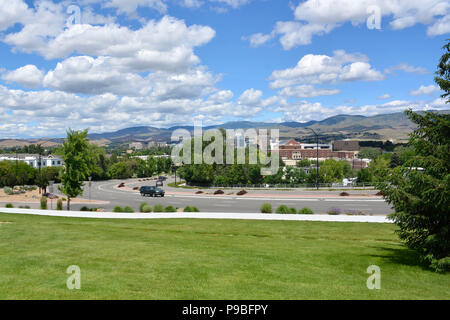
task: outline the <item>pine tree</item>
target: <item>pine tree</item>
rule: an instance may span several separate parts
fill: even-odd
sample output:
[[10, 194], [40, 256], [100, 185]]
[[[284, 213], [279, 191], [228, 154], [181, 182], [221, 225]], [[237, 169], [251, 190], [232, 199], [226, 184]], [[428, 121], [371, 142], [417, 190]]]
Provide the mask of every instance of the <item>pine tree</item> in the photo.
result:
[[[445, 93], [440, 96], [443, 98], [449, 97], [446, 102], [449, 103], [450, 101], [450, 41], [442, 48], [447, 51], [442, 56], [438, 65], [438, 69], [436, 73], [435, 81]], [[450, 39], [447, 39], [448, 42]]]
[[449, 212], [450, 204], [450, 114], [439, 114], [432, 112], [421, 114], [409, 110], [405, 113], [419, 127], [410, 136], [409, 145], [413, 147], [415, 155], [404, 164], [392, 170], [388, 177], [388, 181], [379, 183], [378, 186], [389, 203], [393, 204], [396, 212], [389, 217], [400, 227], [398, 232], [400, 239], [404, 240], [409, 247], [418, 251], [425, 262], [434, 269], [438, 271], [446, 271], [450, 269], [450, 216]]

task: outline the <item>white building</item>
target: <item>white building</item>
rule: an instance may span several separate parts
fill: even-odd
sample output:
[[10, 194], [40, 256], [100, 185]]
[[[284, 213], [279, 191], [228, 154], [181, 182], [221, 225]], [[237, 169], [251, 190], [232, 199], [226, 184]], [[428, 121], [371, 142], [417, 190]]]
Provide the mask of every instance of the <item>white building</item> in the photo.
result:
[[0, 161], [22, 161], [35, 168], [55, 167], [59, 167], [63, 165], [63, 161], [60, 157], [52, 155], [44, 156], [39, 157], [39, 155], [25, 154], [4, 154], [0, 156]]

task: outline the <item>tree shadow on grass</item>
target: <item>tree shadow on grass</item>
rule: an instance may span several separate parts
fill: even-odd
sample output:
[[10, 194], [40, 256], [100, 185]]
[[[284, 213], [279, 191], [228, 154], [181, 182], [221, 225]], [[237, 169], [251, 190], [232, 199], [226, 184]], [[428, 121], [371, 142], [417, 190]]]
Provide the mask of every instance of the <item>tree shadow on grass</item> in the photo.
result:
[[403, 245], [399, 245], [398, 247], [372, 246], [372, 248], [382, 252], [381, 254], [371, 254], [366, 256], [383, 259], [383, 260], [392, 264], [398, 264], [408, 266], [414, 266], [419, 267], [423, 270], [432, 271], [423, 261], [417, 251], [410, 249]]

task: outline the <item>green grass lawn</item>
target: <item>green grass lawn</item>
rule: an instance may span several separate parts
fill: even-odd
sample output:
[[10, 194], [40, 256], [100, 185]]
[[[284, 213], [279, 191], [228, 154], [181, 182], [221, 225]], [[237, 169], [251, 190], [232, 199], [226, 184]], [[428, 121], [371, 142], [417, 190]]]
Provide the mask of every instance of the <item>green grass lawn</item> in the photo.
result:
[[[403, 246], [394, 233], [395, 226], [390, 224], [268, 221], [204, 220], [127, 220], [83, 219], [5, 214], [0, 213], [0, 299], [450, 299], [450, 275], [437, 273], [423, 268], [416, 262], [415, 254]], [[366, 268], [373, 264], [381, 267], [381, 290], [368, 290], [366, 286]], [[81, 268], [82, 290], [68, 290], [66, 268], [71, 265], [77, 265]]]

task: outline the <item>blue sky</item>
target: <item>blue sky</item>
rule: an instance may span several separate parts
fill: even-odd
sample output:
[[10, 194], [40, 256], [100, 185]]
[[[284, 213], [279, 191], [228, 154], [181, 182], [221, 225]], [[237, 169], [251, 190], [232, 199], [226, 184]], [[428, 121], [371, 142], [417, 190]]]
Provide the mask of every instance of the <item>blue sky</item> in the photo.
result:
[[254, 0], [120, 0], [42, 1], [0, 0], [0, 138], [14, 138], [63, 136], [68, 128], [81, 129], [89, 127], [91, 132], [111, 131], [131, 126], [146, 125], [161, 127], [190, 123], [199, 119], [206, 125], [235, 120], [272, 121], [300, 121], [319, 120], [338, 114], [374, 115], [401, 111], [409, 107], [418, 110], [448, 108], [440, 97], [441, 92], [432, 79], [450, 31], [450, 2], [440, 0], [359, 0], [312, 0], [300, 1]]

